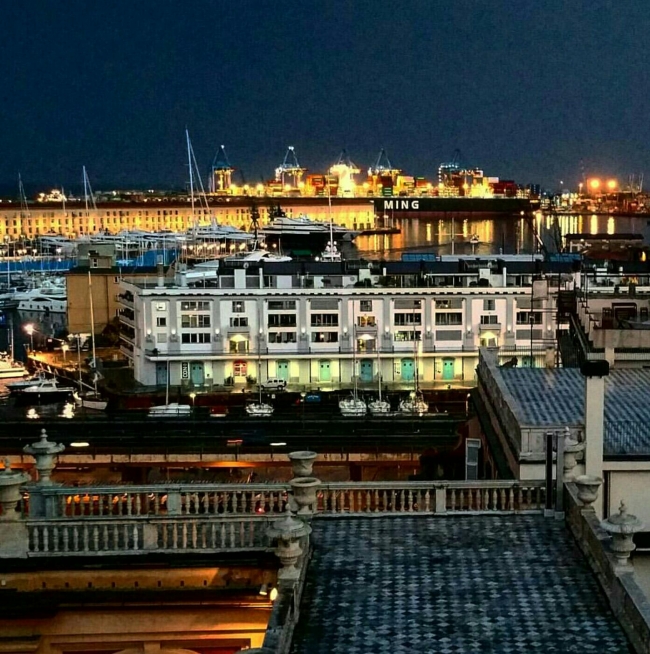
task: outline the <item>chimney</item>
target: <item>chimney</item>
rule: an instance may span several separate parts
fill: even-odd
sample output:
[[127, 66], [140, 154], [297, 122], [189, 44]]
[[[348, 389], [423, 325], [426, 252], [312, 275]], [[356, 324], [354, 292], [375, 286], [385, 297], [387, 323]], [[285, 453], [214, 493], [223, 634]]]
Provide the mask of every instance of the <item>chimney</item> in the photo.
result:
[[603, 359], [598, 361], [585, 361], [581, 367], [581, 371], [585, 378], [585, 393], [584, 418], [586, 447], [585, 448], [585, 474], [602, 477], [603, 471], [604, 418], [605, 382], [605, 378], [609, 373], [609, 363]]
[[157, 270], [157, 287], [164, 287], [165, 283], [163, 256], [158, 254], [157, 258], [157, 262], [156, 266]]

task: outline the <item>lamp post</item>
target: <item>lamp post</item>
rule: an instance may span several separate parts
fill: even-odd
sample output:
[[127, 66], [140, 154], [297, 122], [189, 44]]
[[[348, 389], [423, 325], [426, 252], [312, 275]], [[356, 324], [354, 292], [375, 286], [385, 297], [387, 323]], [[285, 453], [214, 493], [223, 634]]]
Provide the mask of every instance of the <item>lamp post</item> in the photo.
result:
[[304, 391], [300, 393], [301, 399], [301, 406], [302, 404], [301, 413], [301, 421], [303, 430], [304, 430], [305, 410], [305, 405], [306, 391], [305, 393]]
[[67, 358], [67, 353], [69, 350], [70, 349], [68, 344], [67, 343], [63, 343], [61, 346], [61, 351], [62, 349], [64, 363], [66, 362]]
[[30, 352], [34, 352], [34, 340], [33, 336], [34, 332], [34, 325], [30, 323], [24, 326], [24, 331], [29, 335], [30, 339]]

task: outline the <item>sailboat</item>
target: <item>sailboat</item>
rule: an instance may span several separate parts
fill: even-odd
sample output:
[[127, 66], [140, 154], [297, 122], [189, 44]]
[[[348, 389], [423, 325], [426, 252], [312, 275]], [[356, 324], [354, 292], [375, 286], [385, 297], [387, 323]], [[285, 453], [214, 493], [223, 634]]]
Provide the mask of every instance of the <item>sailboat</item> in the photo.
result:
[[169, 359], [167, 362], [166, 379], [166, 389], [165, 404], [151, 407], [148, 412], [148, 417], [179, 417], [190, 416], [192, 411], [191, 406], [186, 404], [172, 403], [169, 402], [170, 372]]
[[[262, 329], [260, 327], [260, 336], [258, 339], [258, 364], [257, 369], [258, 381], [259, 397], [257, 401], [249, 402], [245, 408], [247, 415], [254, 417], [269, 417], [274, 413], [274, 408], [271, 404], [263, 402], [262, 394], [261, 369], [261, 349], [260, 342]], [[260, 316], [259, 324], [261, 325], [261, 318]]]
[[365, 416], [367, 411], [367, 406], [365, 402], [358, 397], [358, 386], [356, 366], [356, 339], [354, 310], [353, 312], [353, 370], [352, 374], [353, 380], [353, 391], [351, 397], [339, 401], [339, 408], [343, 416], [350, 417], [356, 417]]
[[342, 256], [337, 247], [333, 234], [333, 221], [331, 209], [331, 192], [328, 179], [327, 183], [328, 193], [328, 203], [329, 225], [329, 240], [325, 247], [324, 251], [321, 253], [320, 260], [324, 262], [342, 262]]
[[14, 355], [13, 323], [10, 316], [9, 329], [8, 327], [10, 349], [9, 353], [0, 353], [0, 379], [12, 379], [27, 376], [27, 371], [22, 363], [15, 362]]
[[419, 387], [418, 356], [417, 351], [416, 328], [416, 324], [414, 319], [413, 324], [414, 352], [414, 363], [415, 367], [414, 384], [414, 389], [409, 395], [409, 397], [401, 401], [399, 405], [400, 412], [413, 415], [422, 415], [428, 413], [429, 408], [428, 404], [424, 401], [423, 395]]
[[81, 373], [81, 367], [79, 364], [79, 393], [75, 392], [73, 395], [75, 402], [78, 406], [94, 410], [103, 411], [107, 408], [108, 402], [101, 398], [97, 388], [98, 374], [96, 367], [95, 331], [94, 318], [94, 307], [93, 302], [91, 273], [89, 269], [88, 274], [88, 282], [90, 305], [91, 329], [92, 357], [93, 379], [93, 391], [83, 391], [83, 385]]
[[382, 381], [380, 353], [379, 346], [377, 349], [377, 360], [378, 394], [378, 399], [372, 401], [368, 403], [368, 408], [372, 415], [386, 414], [391, 412], [391, 408], [390, 403], [386, 400], [382, 399]]

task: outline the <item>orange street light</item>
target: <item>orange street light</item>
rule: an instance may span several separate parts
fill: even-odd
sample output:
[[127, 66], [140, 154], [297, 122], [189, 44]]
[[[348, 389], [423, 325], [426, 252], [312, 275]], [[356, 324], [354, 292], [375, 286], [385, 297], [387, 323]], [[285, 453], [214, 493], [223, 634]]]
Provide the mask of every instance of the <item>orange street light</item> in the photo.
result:
[[607, 186], [608, 190], [612, 191], [616, 189], [617, 187], [617, 180], [613, 179], [611, 179], [607, 181]]
[[589, 180], [589, 187], [593, 190], [598, 190], [600, 187], [601, 183], [600, 179], [594, 178]]

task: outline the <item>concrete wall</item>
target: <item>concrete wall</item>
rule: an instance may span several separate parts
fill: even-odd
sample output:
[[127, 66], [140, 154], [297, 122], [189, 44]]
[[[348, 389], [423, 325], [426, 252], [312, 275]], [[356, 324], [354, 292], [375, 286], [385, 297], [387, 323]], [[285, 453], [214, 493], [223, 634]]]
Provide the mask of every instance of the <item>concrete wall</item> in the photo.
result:
[[608, 514], [617, 513], [622, 500], [624, 500], [629, 512], [635, 515], [646, 524], [646, 529], [650, 529], [650, 504], [648, 500], [650, 496], [650, 471], [642, 471], [638, 470], [629, 472], [619, 471], [609, 473], [609, 499]]

